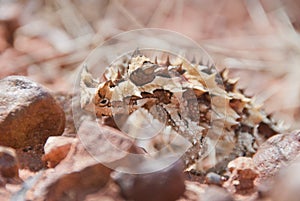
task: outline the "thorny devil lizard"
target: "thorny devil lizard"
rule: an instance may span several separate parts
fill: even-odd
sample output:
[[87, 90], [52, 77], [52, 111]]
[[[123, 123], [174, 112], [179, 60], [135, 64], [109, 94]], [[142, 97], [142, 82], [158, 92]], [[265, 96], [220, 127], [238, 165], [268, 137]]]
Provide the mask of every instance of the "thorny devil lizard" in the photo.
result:
[[[142, 54], [128, 55], [122, 64], [113, 64], [107, 68], [101, 81], [96, 80], [84, 69], [81, 76], [81, 104], [83, 108], [92, 104], [98, 117], [106, 116], [111, 117], [115, 115], [125, 113], [129, 115], [138, 110], [147, 111], [149, 115], [170, 127], [172, 131], [178, 133], [190, 142], [191, 146], [184, 154], [183, 158], [187, 168], [199, 171], [214, 171], [219, 172], [224, 170], [228, 162], [239, 156], [250, 156], [255, 153], [259, 145], [269, 137], [280, 132], [280, 126], [261, 110], [260, 106], [255, 104], [252, 98], [245, 96], [242, 90], [236, 88], [237, 79], [229, 79], [225, 69], [218, 74], [213, 66], [189, 62], [179, 58], [171, 60], [167, 57], [164, 62], [158, 62], [157, 58], [151, 59]], [[96, 89], [91, 94], [90, 89]]]

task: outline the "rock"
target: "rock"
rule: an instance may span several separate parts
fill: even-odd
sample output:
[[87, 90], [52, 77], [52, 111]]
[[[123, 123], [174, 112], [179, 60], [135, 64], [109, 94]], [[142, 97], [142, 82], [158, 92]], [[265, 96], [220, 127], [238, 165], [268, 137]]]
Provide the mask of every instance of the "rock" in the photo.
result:
[[[171, 201], [176, 200], [183, 194], [185, 190], [183, 170], [183, 165], [181, 161], [178, 161], [167, 168], [156, 172], [144, 174], [128, 174], [120, 172], [114, 172], [113, 177], [116, 182], [120, 186], [123, 197], [130, 200], [139, 201]], [[142, 167], [145, 164], [141, 164], [141, 169], [143, 168], [151, 166], [155, 166], [158, 164], [148, 164], [144, 167]], [[160, 161], [155, 161], [158, 163]]]
[[[78, 136], [80, 141], [87, 151], [97, 160], [105, 164], [110, 165], [111, 168], [118, 167], [123, 164], [122, 162], [115, 164], [111, 164], [117, 161], [123, 159], [130, 153], [138, 153], [143, 152], [139, 148], [134, 145], [134, 141], [130, 138], [120, 131], [110, 127], [109, 126], [99, 125], [96, 122], [88, 120], [85, 120], [81, 125], [78, 131]], [[130, 163], [133, 161], [124, 161], [124, 163]]]
[[83, 200], [87, 194], [93, 193], [104, 187], [110, 179], [110, 170], [103, 165], [99, 163], [99, 164], [92, 165], [84, 168], [79, 171], [73, 171], [70, 173], [63, 175], [57, 180], [49, 186], [47, 190], [46, 201], [54, 201], [61, 200], [68, 201], [79, 200]]
[[32, 188], [32, 192], [29, 192], [30, 195], [34, 195], [35, 196], [27, 199], [36, 200], [44, 200], [51, 201], [62, 200], [67, 201], [80, 200], [84, 200], [85, 196], [89, 194], [95, 193], [104, 187], [110, 179], [111, 170], [107, 167], [103, 165], [96, 160], [88, 153], [86, 151], [81, 143], [77, 140], [72, 144], [72, 148], [66, 158], [59, 163], [55, 168], [46, 170], [36, 186]]
[[48, 167], [51, 168], [55, 167], [56, 165], [66, 157], [71, 147], [71, 145], [75, 143], [78, 139], [74, 138], [67, 137], [61, 136], [53, 136], [48, 138], [44, 147], [44, 152], [45, 154], [42, 159], [46, 162]]
[[205, 177], [205, 182], [208, 184], [214, 184], [212, 185], [222, 186], [222, 184], [228, 179], [225, 177], [220, 175], [213, 172], [209, 172]]
[[99, 126], [96, 122], [90, 121], [84, 121], [81, 126], [78, 132], [78, 138], [75, 138], [67, 155], [55, 168], [49, 169], [43, 174], [42, 178], [29, 194], [36, 196], [29, 199], [33, 200], [40, 199], [49, 201], [60, 200], [84, 200], [86, 196], [95, 194], [104, 189], [107, 184], [110, 180], [110, 174], [112, 170], [110, 164], [116, 161], [120, 161], [122, 158], [126, 158], [126, 154], [117, 152], [113, 149], [111, 144], [108, 144], [107, 139], [115, 146], [121, 149], [127, 150], [127, 154], [131, 151], [136, 151], [132, 147], [134, 146], [132, 141], [118, 130], [104, 126]]
[[252, 158], [244, 157], [239, 157], [232, 161], [228, 164], [228, 168], [231, 173], [228, 180], [224, 182], [223, 187], [227, 188], [230, 192], [240, 194], [248, 194], [252, 193], [256, 190], [255, 188], [254, 181], [258, 176], [258, 172], [255, 167], [253, 163]]
[[43, 151], [43, 144], [38, 144], [36, 145], [23, 147], [23, 148], [16, 149], [17, 154], [19, 159], [21, 169], [28, 169], [31, 171], [36, 172], [46, 167], [45, 163], [42, 161]]
[[289, 134], [279, 134], [272, 137], [262, 144], [255, 155], [253, 157], [253, 161], [260, 175], [260, 178], [264, 179], [276, 175], [280, 169], [296, 157], [300, 150], [300, 131], [295, 131]]
[[9, 146], [15, 148], [20, 148], [28, 146], [32, 146], [38, 144], [43, 144], [50, 135], [59, 135], [63, 133], [65, 122], [65, 116], [63, 111], [46, 89], [40, 85], [22, 76], [10, 76], [0, 80], [0, 125], [0, 145]]
[[0, 146], [0, 175], [4, 183], [8, 182], [17, 181], [19, 180], [20, 182], [19, 173], [19, 164], [17, 156], [15, 150], [11, 148]]

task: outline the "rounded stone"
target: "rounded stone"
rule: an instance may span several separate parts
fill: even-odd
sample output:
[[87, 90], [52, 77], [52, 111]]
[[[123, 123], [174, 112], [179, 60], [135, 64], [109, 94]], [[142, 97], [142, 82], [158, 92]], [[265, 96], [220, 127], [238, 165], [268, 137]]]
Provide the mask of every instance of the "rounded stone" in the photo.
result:
[[15, 150], [11, 148], [0, 146], [0, 175], [5, 178], [18, 178], [19, 176], [18, 172], [19, 168], [19, 164]]
[[61, 136], [53, 136], [48, 138], [44, 147], [45, 156], [44, 154], [42, 158], [44, 160], [43, 161], [47, 162], [47, 166], [50, 168], [52, 168], [59, 164], [67, 155], [72, 145], [73, 144], [77, 142], [77, 140], [78, 139], [69, 137]]
[[229, 178], [223, 185], [229, 192], [244, 195], [248, 194], [252, 194], [256, 190], [255, 181], [254, 183], [255, 180], [258, 176], [258, 172], [255, 167], [252, 158], [248, 157], [238, 157], [229, 163], [227, 167], [230, 172]]
[[265, 142], [261, 145], [256, 153], [253, 157], [253, 161], [256, 168], [259, 172], [261, 178], [269, 178], [278, 174], [279, 170], [284, 167], [292, 161], [299, 154], [300, 150], [300, 130], [295, 130], [290, 133], [284, 134], [278, 134], [270, 138]]
[[[129, 174], [115, 171], [112, 175], [112, 177], [119, 186], [121, 190], [121, 195], [125, 198], [129, 200], [142, 201], [174, 201], [178, 199], [182, 196], [185, 191], [184, 177], [183, 172], [183, 164], [181, 161], [177, 161], [168, 167], [159, 171], [145, 174]], [[150, 164], [149, 165], [149, 161], [140, 164], [140, 168], [152, 168], [161, 165], [158, 163], [163, 163], [164, 159], [163, 157], [161, 161], [156, 161]]]
[[50, 136], [60, 135], [64, 131], [65, 123], [65, 115], [63, 111], [48, 91], [47, 89], [23, 76], [10, 76], [0, 80], [0, 145], [16, 148], [21, 148], [27, 146], [39, 144], [44, 144], [47, 138]]

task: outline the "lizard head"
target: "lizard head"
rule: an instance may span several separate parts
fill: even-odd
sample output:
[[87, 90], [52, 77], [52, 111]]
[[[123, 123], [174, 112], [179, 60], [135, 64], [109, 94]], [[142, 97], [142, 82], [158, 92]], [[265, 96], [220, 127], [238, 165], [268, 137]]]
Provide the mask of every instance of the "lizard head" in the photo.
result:
[[111, 86], [113, 85], [111, 81], [108, 81], [100, 82], [96, 79], [88, 72], [86, 65], [85, 65], [81, 73], [80, 88], [80, 100], [81, 108], [91, 112], [96, 112], [97, 117], [98, 116], [110, 116], [112, 115], [111, 108]]
[[99, 85], [97, 93], [95, 94], [93, 102], [94, 102], [96, 114], [98, 116], [112, 116], [111, 101], [112, 94], [110, 86], [112, 85], [112, 82], [110, 81], [105, 81]]

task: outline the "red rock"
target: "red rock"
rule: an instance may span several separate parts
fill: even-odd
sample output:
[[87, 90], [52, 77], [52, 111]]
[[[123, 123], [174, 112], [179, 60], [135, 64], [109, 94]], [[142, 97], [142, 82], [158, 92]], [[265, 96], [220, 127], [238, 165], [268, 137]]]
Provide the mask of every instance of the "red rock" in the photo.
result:
[[65, 123], [65, 116], [63, 111], [46, 89], [40, 85], [22, 76], [10, 76], [0, 80], [0, 125], [0, 144], [6, 146], [17, 148], [21, 148], [27, 146], [32, 146], [38, 144], [43, 144], [50, 135], [59, 135], [63, 132]]
[[[40, 199], [49, 201], [60, 200], [84, 200], [87, 195], [97, 195], [101, 198], [102, 194], [97, 192], [102, 190], [110, 180], [111, 167], [101, 164], [101, 162], [107, 165], [125, 158], [130, 151], [135, 151], [131, 148], [134, 146], [132, 141], [118, 130], [105, 126], [101, 127], [96, 122], [90, 121], [84, 121], [81, 126], [78, 132], [79, 138], [75, 138], [67, 155], [55, 168], [49, 169], [44, 173], [42, 178], [36, 186], [32, 190], [30, 194], [36, 196], [29, 199], [35, 200]], [[107, 139], [110, 139], [114, 146], [127, 150], [127, 154], [116, 152], [112, 147], [112, 145], [107, 145]], [[89, 150], [85, 150], [87, 146]], [[87, 145], [92, 144], [92, 147]], [[97, 154], [101, 155], [98, 158]]]
[[[120, 186], [122, 195], [127, 199], [131, 200], [140, 201], [171, 201], [176, 200], [183, 194], [185, 190], [183, 170], [183, 164], [179, 161], [162, 170], [156, 172], [144, 174], [128, 174], [120, 172], [115, 172], [113, 176], [118, 185]], [[148, 160], [146, 163], [147, 165], [141, 164], [141, 168], [151, 168], [152, 165], [154, 167], [158, 164], [148, 164]], [[157, 161], [153, 163], [160, 163]], [[162, 163], [164, 161], [159, 161]]]
[[252, 158], [244, 157], [239, 157], [232, 161], [228, 164], [228, 168], [231, 173], [228, 180], [224, 182], [223, 187], [227, 188], [230, 192], [240, 194], [249, 194], [253, 193], [256, 189], [254, 182], [254, 181], [258, 176], [258, 172], [255, 167], [253, 163]]
[[20, 181], [19, 174], [19, 163], [15, 150], [11, 148], [0, 146], [0, 175], [4, 183], [8, 182], [19, 181]]
[[34, 196], [26, 199], [54, 201], [59, 200], [69, 201], [77, 200], [84, 200], [85, 196], [89, 194], [95, 193], [104, 187], [110, 179], [110, 174], [111, 170], [107, 167], [103, 165], [96, 160], [88, 153], [85, 150], [81, 143], [77, 141], [73, 145], [67, 157], [62, 161], [53, 169], [48, 169], [43, 175], [39, 181], [31, 190], [28, 194]]
[[[107, 164], [117, 161], [126, 157], [130, 152], [137, 153], [138, 149], [134, 144], [133, 140], [120, 131], [111, 127], [98, 125], [98, 123], [91, 121], [84, 121], [79, 128], [78, 133], [79, 139], [86, 149], [94, 158], [100, 162]], [[118, 166], [117, 164], [113, 166]]]
[[19, 159], [21, 169], [28, 169], [31, 171], [36, 172], [46, 167], [44, 162], [42, 161], [43, 151], [43, 144], [36, 144], [38, 145], [27, 146], [22, 148], [16, 149], [17, 154]]
[[87, 167], [79, 171], [74, 171], [70, 173], [66, 174], [62, 176], [48, 187], [47, 190], [46, 200], [48, 201], [65, 200], [63, 201], [72, 200], [83, 200], [86, 195], [97, 191], [106, 185], [110, 178], [110, 170], [106, 167], [101, 164], [96, 164]]
[[47, 162], [47, 166], [51, 168], [55, 167], [56, 165], [66, 157], [70, 149], [72, 144], [75, 144], [73, 143], [79, 139], [61, 136], [53, 136], [48, 138], [44, 147], [44, 152], [45, 154], [42, 159], [43, 159], [43, 161]]
[[279, 170], [295, 158], [298, 154], [300, 150], [300, 131], [295, 131], [289, 134], [279, 134], [274, 136], [270, 138], [260, 146], [257, 152], [253, 157], [254, 164], [259, 172], [260, 176], [262, 179], [266, 178], [271, 177], [277, 174]]

